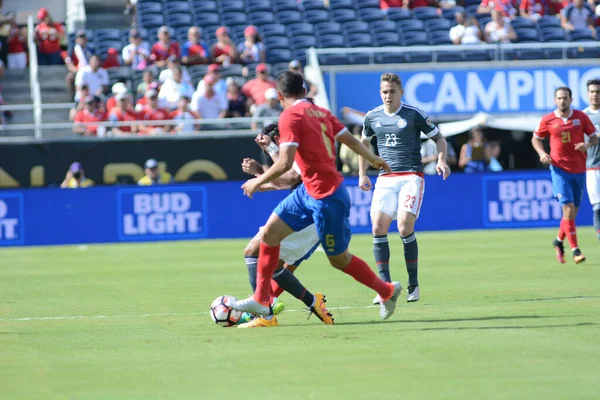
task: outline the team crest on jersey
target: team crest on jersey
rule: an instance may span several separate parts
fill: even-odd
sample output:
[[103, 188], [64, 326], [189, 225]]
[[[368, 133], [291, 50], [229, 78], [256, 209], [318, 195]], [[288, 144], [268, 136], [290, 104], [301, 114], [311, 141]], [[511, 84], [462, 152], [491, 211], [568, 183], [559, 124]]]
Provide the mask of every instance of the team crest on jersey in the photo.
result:
[[573, 126], [580, 126], [581, 124], [581, 123], [580, 119], [574, 119], [573, 122]]
[[427, 125], [433, 128], [434, 126], [434, 125], [429, 117], [426, 120]]
[[402, 118], [401, 117], [397, 123], [398, 128], [402, 129], [406, 127], [407, 125], [407, 121], [404, 119]]

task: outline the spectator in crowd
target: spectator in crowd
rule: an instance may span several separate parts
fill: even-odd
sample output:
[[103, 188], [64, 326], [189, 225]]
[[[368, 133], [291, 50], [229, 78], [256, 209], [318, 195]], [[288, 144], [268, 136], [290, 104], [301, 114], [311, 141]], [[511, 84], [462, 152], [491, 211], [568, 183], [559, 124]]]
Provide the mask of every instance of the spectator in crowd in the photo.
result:
[[490, 141], [486, 147], [486, 155], [489, 162], [487, 168], [488, 171], [493, 172], [499, 172], [504, 170], [501, 164], [498, 160], [501, 152], [501, 147], [499, 143], [495, 141]]
[[492, 20], [486, 24], [485, 31], [486, 41], [489, 43], [509, 43], [516, 40], [517, 36], [512, 26], [511, 26], [509, 18], [505, 17], [500, 11], [494, 9], [491, 13]]
[[116, 106], [117, 102], [116, 96], [121, 93], [127, 93], [128, 89], [126, 85], [122, 82], [116, 82], [116, 83], [112, 85], [111, 90], [112, 96], [107, 100], [106, 105], [106, 109], [108, 113]]
[[439, 7], [439, 3], [438, 0], [404, 0], [403, 3], [402, 7], [406, 9], [413, 9], [421, 7]]
[[591, 7], [582, 0], [573, 0], [573, 3], [570, 4], [562, 10], [560, 15], [562, 28], [569, 31], [578, 30], [584, 30], [589, 29], [591, 32], [593, 37], [596, 38], [596, 31], [594, 25], [594, 12]]
[[[145, 96], [147, 100], [147, 104], [138, 114], [140, 120], [147, 121], [161, 121], [170, 120], [170, 112], [159, 107], [158, 100], [158, 92], [153, 89], [146, 91]], [[153, 125], [140, 125], [138, 132], [141, 135], [153, 135], [162, 134], [170, 131], [171, 127], [170, 125], [161, 125], [157, 126]]]
[[141, 186], [148, 186], [160, 184], [167, 184], [172, 182], [172, 176], [167, 172], [162, 172], [162, 173], [158, 171], [158, 164], [157, 160], [153, 159], [148, 159], [145, 164], [145, 173], [144, 177], [140, 178], [137, 183]]
[[[253, 118], [251, 124], [251, 129], [262, 129], [262, 127], [268, 125], [277, 121], [279, 116], [283, 111], [283, 108], [279, 102], [277, 90], [274, 88], [268, 88], [265, 93], [266, 102], [258, 106], [253, 114]], [[268, 118], [266, 117], [273, 118], [266, 121], [258, 121], [259, 118]]]
[[228, 104], [228, 108], [226, 116], [228, 118], [234, 118], [245, 117], [247, 114], [247, 110], [246, 106], [247, 100], [245, 96], [241, 92], [240, 87], [234, 78], [231, 77], [227, 79], [227, 91], [226, 96]]
[[138, 95], [144, 95], [148, 89], [149, 85], [153, 83], [154, 81], [154, 75], [152, 69], [148, 69], [143, 72], [142, 78], [142, 82], [139, 83], [136, 89], [137, 96]]
[[173, 80], [173, 71], [178, 67], [182, 72], [182, 78], [185, 83], [192, 85], [192, 79], [189, 73], [185, 67], [181, 66], [180, 60], [175, 56], [170, 56], [167, 64], [167, 68], [161, 71], [159, 75], [158, 81], [162, 84], [169, 80]]
[[[155, 90], [159, 92], [159, 105], [163, 108], [165, 108], [165, 104], [164, 100], [161, 100], [160, 95], [160, 84], [157, 82], [151, 82], [153, 83], [149, 84], [146, 90], [147, 91], [151, 90]], [[147, 97], [143, 96], [138, 99], [138, 100], [135, 106], [135, 110], [136, 112], [140, 112], [147, 104]]]
[[81, 87], [78, 93], [75, 105], [70, 109], [69, 114], [69, 120], [74, 122], [75, 115], [81, 110], [85, 109], [85, 99], [90, 96], [89, 87], [85, 84], [81, 86]]
[[549, 0], [520, 0], [519, 11], [521, 17], [529, 19], [533, 21], [537, 21], [543, 16], [549, 14]]
[[193, 122], [193, 121], [201, 118], [199, 114], [189, 109], [190, 98], [184, 95], [185, 96], [180, 96], [176, 110], [172, 111], [171, 118], [176, 121], [181, 121], [177, 125], [173, 126], [172, 132], [179, 135], [186, 134], [191, 134], [196, 131], [200, 130], [200, 125]]
[[80, 70], [89, 65], [89, 61], [94, 52], [88, 47], [87, 33], [83, 30], [79, 30], [76, 34], [74, 47], [70, 54], [66, 57], [64, 61], [68, 71], [65, 80], [71, 97], [75, 97], [75, 78], [79, 70]]
[[[357, 175], [359, 168], [359, 156], [345, 144], [341, 144], [339, 154], [339, 159], [342, 164], [342, 173], [350, 175]], [[351, 130], [354, 136], [360, 141], [362, 130], [362, 125], [355, 125]], [[373, 152], [373, 146], [369, 143], [369, 149]]]
[[[215, 63], [210, 65], [208, 69], [208, 73], [213, 75], [217, 81], [214, 86], [215, 92], [225, 94], [227, 91], [227, 85], [225, 81], [221, 77], [220, 72], [221, 66]], [[198, 83], [196, 90], [200, 95], [204, 94], [205, 88], [205, 82], [202, 78]]]
[[166, 81], [161, 87], [159, 93], [159, 99], [162, 106], [171, 110], [176, 108], [178, 99], [182, 95], [192, 97], [194, 90], [192, 85], [183, 81], [183, 75], [181, 67], [175, 67], [173, 70], [173, 78]]
[[288, 70], [298, 72], [304, 76], [304, 84], [306, 92], [306, 97], [313, 98], [317, 95], [318, 91], [317, 85], [308, 80], [304, 75], [303, 70], [302, 63], [298, 60], [292, 60], [288, 66]]
[[113, 48], [109, 48], [107, 51], [107, 55], [102, 64], [102, 68], [106, 69], [120, 67], [121, 65], [121, 61], [119, 58], [119, 52], [117, 49]]
[[403, 7], [404, 3], [404, 0], [380, 0], [380, 7], [382, 10], [386, 10], [389, 8], [399, 8]]
[[97, 125], [82, 125], [82, 123], [101, 122], [106, 121], [107, 119], [106, 111], [101, 106], [102, 100], [96, 96], [92, 96], [88, 95], [83, 101], [84, 107], [75, 114], [74, 121], [73, 132], [79, 135], [86, 136], [104, 136], [105, 128]]
[[264, 45], [256, 27], [251, 25], [245, 28], [244, 33], [245, 41], [238, 46], [238, 51], [240, 60], [243, 64], [258, 63], [262, 63], [266, 62], [266, 51]]
[[25, 69], [27, 66], [27, 28], [17, 26], [15, 21], [13, 22], [10, 28], [7, 43], [7, 69]]
[[[436, 167], [438, 158], [437, 145], [431, 140], [427, 139], [421, 143], [421, 150], [422, 162], [424, 166], [424, 173], [428, 175], [437, 175]], [[447, 146], [447, 164], [451, 167], [455, 167], [457, 163], [457, 159], [456, 154], [452, 146], [448, 141]]]
[[75, 79], [75, 83], [78, 93], [82, 85], [87, 85], [91, 94], [101, 96], [108, 92], [109, 79], [107, 71], [99, 66], [101, 62], [99, 56], [93, 55], [89, 61], [89, 65], [81, 69], [77, 74]]
[[458, 166], [463, 169], [465, 173], [482, 172], [486, 171], [487, 166], [489, 163], [489, 157], [486, 151], [486, 144], [484, 134], [480, 128], [474, 128], [469, 133], [469, 140], [461, 148]]
[[129, 31], [129, 44], [122, 49], [122, 58], [124, 65], [130, 66], [136, 70], [144, 70], [148, 65], [150, 61], [150, 52], [148, 44], [144, 42], [140, 33], [136, 28]]
[[210, 49], [201, 39], [202, 33], [202, 29], [196, 26], [192, 26], [188, 31], [188, 41], [183, 46], [181, 52], [182, 62], [185, 66], [204, 64], [208, 64], [210, 60]]
[[197, 92], [192, 96], [190, 108], [199, 114], [202, 118], [210, 119], [225, 118], [228, 108], [228, 103], [224, 93], [217, 93], [214, 88], [216, 81], [214, 74], [208, 74], [204, 77], [205, 83], [205, 90], [204, 94], [200, 94]]
[[161, 26], [158, 31], [158, 41], [151, 47], [151, 59], [158, 68], [164, 68], [167, 64], [168, 60], [172, 55], [179, 59], [181, 55], [179, 44], [175, 41], [171, 40], [170, 32], [168, 26]]
[[562, 10], [563, 9], [570, 4], [570, 0], [549, 0], [548, 2], [549, 14], [552, 15], [556, 15], [560, 16], [560, 14]]
[[15, 16], [13, 12], [4, 14], [3, 5], [3, 0], [0, 0], [0, 59], [6, 66], [8, 62], [7, 59], [7, 46], [7, 42], [10, 30], [6, 28], [12, 25], [15, 21]]
[[117, 101], [116, 105], [110, 112], [108, 118], [109, 122], [128, 122], [127, 125], [112, 127], [111, 131], [113, 136], [122, 136], [132, 134], [136, 134], [138, 131], [138, 126], [134, 122], [137, 118], [137, 117], [133, 110], [131, 103], [131, 97], [129, 93], [120, 93], [115, 96]]
[[504, 17], [510, 18], [514, 18], [518, 15], [518, 11], [516, 5], [515, 0], [483, 0], [477, 9], [477, 14], [491, 14], [493, 10], [499, 11]]
[[256, 78], [249, 81], [242, 87], [242, 92], [252, 103], [257, 105], [264, 104], [266, 101], [265, 94], [267, 89], [272, 88], [276, 88], [276, 83], [269, 75], [267, 64], [259, 64], [256, 68]]
[[217, 42], [212, 46], [211, 51], [211, 55], [213, 62], [222, 65], [227, 66], [231, 64], [231, 63], [235, 63], [238, 57], [235, 44], [234, 44], [229, 36], [229, 32], [228, 28], [222, 26], [216, 30], [216, 34]]
[[64, 29], [62, 25], [54, 22], [46, 8], [41, 8], [38, 12], [37, 18], [42, 22], [38, 24], [35, 29], [36, 33], [36, 40], [38, 48], [38, 59], [39, 65], [59, 65], [63, 63], [61, 55], [61, 43], [65, 35]]
[[449, 34], [451, 41], [455, 44], [478, 44], [482, 42], [483, 36], [476, 18], [471, 16], [467, 18], [464, 12], [455, 12], [455, 18], [458, 24], [450, 29]]
[[82, 164], [78, 162], [73, 162], [70, 166], [63, 181], [60, 186], [62, 188], [71, 188], [69, 189], [78, 188], [86, 188], [94, 185], [94, 182], [92, 180], [85, 177], [85, 173]]

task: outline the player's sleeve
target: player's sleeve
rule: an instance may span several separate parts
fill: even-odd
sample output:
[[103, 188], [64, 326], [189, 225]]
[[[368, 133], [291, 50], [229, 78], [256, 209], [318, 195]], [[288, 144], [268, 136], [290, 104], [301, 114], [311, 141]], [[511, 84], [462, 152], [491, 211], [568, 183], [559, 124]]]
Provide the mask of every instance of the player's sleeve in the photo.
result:
[[429, 138], [433, 138], [435, 136], [439, 133], [439, 129], [423, 111], [417, 109], [415, 117], [415, 127]]
[[281, 115], [278, 125], [280, 133], [280, 146], [294, 146], [298, 147], [301, 143], [300, 130], [301, 132], [301, 116], [297, 114], [293, 113], [288, 113], [284, 112]]
[[535, 138], [542, 139], [546, 138], [549, 134], [548, 128], [547, 126], [546, 119], [544, 118], [543, 117], [533, 134]]
[[336, 138], [347, 131], [348, 131], [347, 127], [336, 117], [330, 114], [329, 117], [330, 121], [332, 125], [334, 137]]
[[366, 114], [364, 120], [363, 124], [362, 137], [365, 138], [370, 138], [375, 135], [375, 133], [371, 126], [371, 122], [369, 116], [369, 114]]
[[589, 137], [591, 137], [598, 134], [594, 125], [588, 115], [582, 113], [582, 120], [583, 130], [585, 134]]

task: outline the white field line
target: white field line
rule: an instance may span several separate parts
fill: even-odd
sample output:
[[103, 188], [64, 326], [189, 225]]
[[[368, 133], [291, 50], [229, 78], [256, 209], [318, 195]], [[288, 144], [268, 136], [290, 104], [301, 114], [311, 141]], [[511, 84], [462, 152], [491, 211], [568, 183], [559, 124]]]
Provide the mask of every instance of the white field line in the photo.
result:
[[[200, 312], [196, 313], [157, 313], [139, 314], [117, 315], [103, 315], [81, 316], [65, 316], [43, 317], [32, 317], [10, 318], [0, 318], [0, 321], [44, 321], [67, 320], [105, 319], [109, 319], [126, 318], [124, 319], [137, 318], [168, 316], [166, 317], [175, 316], [209, 315], [209, 312]], [[380, 306], [370, 306], [352, 307], [348, 306], [346, 307], [331, 307], [330, 310], [339, 310], [360, 309], [377, 308]], [[298, 309], [292, 309], [288, 310], [284, 310], [283, 312], [298, 312], [304, 310]]]

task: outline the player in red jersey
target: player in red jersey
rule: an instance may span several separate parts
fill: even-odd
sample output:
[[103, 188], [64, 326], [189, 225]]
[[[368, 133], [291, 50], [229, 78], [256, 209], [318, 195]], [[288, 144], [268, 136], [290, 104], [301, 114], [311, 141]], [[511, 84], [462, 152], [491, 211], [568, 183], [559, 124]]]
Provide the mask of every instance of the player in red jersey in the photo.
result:
[[[560, 223], [558, 236], [553, 242], [559, 262], [565, 264], [563, 241], [566, 235], [572, 250], [575, 263], [578, 264], [586, 260], [578, 247], [575, 222], [585, 186], [586, 156], [587, 149], [598, 143], [598, 139], [595, 128], [588, 116], [580, 110], [574, 110], [570, 107], [572, 100], [572, 93], [569, 87], [560, 87], [555, 90], [554, 101], [557, 107], [555, 111], [543, 117], [532, 138], [532, 144], [542, 163], [550, 166], [554, 194], [562, 207], [563, 217]], [[543, 144], [543, 140], [550, 136], [550, 154], [546, 153]], [[589, 141], [585, 142], [584, 135], [588, 137]]]
[[273, 166], [257, 178], [247, 181], [242, 187], [246, 195], [250, 197], [264, 185], [279, 177], [289, 170], [295, 161], [300, 167], [303, 184], [279, 204], [265, 225], [259, 251], [257, 286], [254, 296], [247, 299], [228, 303], [231, 308], [269, 317], [272, 313], [270, 306], [270, 281], [279, 261], [281, 241], [290, 235], [314, 223], [321, 243], [332, 266], [351, 276], [364, 285], [376, 291], [382, 298], [379, 315], [385, 320], [393, 314], [401, 287], [398, 282], [387, 283], [380, 279], [363, 260], [351, 254], [348, 250], [351, 233], [349, 221], [350, 201], [348, 193], [343, 184], [343, 179], [336, 168], [335, 139], [345, 144], [355, 152], [366, 159], [375, 167], [391, 171], [386, 162], [374, 154], [349, 132], [341, 122], [327, 111], [304, 98], [305, 93], [303, 76], [297, 72], [287, 71], [280, 75], [277, 81], [277, 88], [280, 101], [285, 109], [279, 120], [280, 140], [280, 154]]

